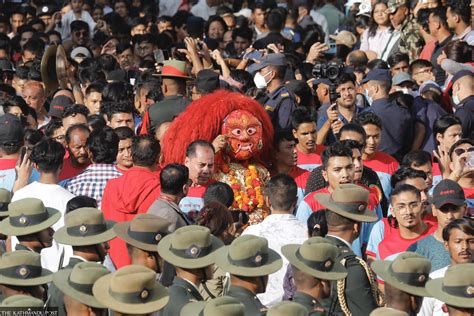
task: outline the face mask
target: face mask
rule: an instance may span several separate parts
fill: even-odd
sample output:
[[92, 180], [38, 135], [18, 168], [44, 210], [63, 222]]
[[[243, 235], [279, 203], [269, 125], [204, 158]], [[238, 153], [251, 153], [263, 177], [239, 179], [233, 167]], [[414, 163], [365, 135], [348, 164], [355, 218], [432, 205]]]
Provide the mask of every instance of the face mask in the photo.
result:
[[410, 89], [406, 88], [401, 88], [403, 89], [397, 90], [403, 92], [405, 94], [412, 95], [410, 96], [416, 97], [416, 92]]
[[455, 105], [459, 105], [460, 103], [460, 101], [456, 94], [453, 94], [452, 99], [452, 100]]
[[368, 89], [365, 89], [364, 92], [365, 97], [369, 105], [372, 105], [373, 101], [373, 98], [369, 96], [369, 94]]
[[264, 75], [258, 72], [255, 74], [254, 81], [255, 85], [258, 89], [262, 89], [266, 88], [269, 82], [266, 81], [265, 77], [269, 74], [271, 73], [271, 71]]

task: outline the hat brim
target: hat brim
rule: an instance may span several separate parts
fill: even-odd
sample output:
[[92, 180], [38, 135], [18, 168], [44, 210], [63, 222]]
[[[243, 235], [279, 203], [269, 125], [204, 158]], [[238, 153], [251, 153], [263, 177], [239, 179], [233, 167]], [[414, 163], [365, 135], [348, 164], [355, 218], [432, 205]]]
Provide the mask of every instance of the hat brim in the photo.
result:
[[130, 222], [121, 222], [116, 224], [113, 228], [118, 238], [135, 247], [143, 250], [153, 252], [157, 252], [157, 249], [158, 241], [156, 241], [156, 244], [150, 244], [139, 241], [133, 238], [128, 235], [128, 231], [130, 226]]
[[156, 281], [152, 292], [152, 296], [148, 302], [134, 304], [121, 302], [112, 296], [109, 291], [110, 282], [113, 274], [108, 274], [98, 279], [94, 284], [93, 289], [93, 293], [98, 302], [113, 310], [121, 313], [134, 314], [145, 314], [155, 312], [160, 310], [167, 305], [169, 298], [168, 291], [160, 284]]
[[386, 14], [392, 14], [397, 11], [398, 7], [388, 7], [385, 11]]
[[191, 316], [201, 316], [203, 312], [206, 305], [206, 301], [200, 301], [196, 302], [191, 302], [183, 306], [181, 310], [180, 315]]
[[378, 221], [378, 217], [374, 211], [371, 211], [367, 206], [364, 210], [357, 214], [350, 213], [342, 209], [337, 205], [332, 202], [329, 194], [323, 193], [317, 193], [314, 197], [316, 200], [318, 202], [326, 208], [344, 217], [351, 219], [355, 221], [364, 222], [374, 222]]
[[438, 203], [437, 203], [433, 201], [433, 203], [437, 209], [439, 209], [446, 205], [450, 204], [456, 206], [462, 206], [466, 204], [466, 200], [462, 199], [450, 198], [446, 198], [448, 199], [444, 199]]
[[447, 305], [451, 305], [456, 307], [467, 308], [474, 308], [474, 298], [463, 298], [456, 296], [447, 293], [442, 290], [443, 284], [443, 278], [438, 278], [436, 279], [432, 279], [427, 282], [426, 287], [427, 290], [430, 295], [431, 296], [447, 304]]
[[34, 286], [46, 284], [52, 282], [53, 278], [53, 274], [54, 273], [49, 270], [42, 268], [41, 276], [35, 278], [25, 279], [14, 278], [6, 277], [2, 275], [0, 275], [0, 284], [6, 285], [21, 286]]
[[172, 234], [171, 234], [164, 237], [158, 244], [158, 253], [164, 260], [177, 267], [190, 269], [203, 268], [213, 264], [214, 262], [214, 256], [217, 250], [223, 246], [223, 242], [215, 236], [211, 235], [211, 249], [207, 255], [199, 258], [192, 258], [190, 259], [181, 257], [176, 255], [172, 252], [170, 250]]
[[53, 237], [56, 242], [66, 245], [75, 246], [83, 246], [99, 244], [111, 240], [116, 237], [116, 232], [112, 229], [116, 222], [110, 221], [105, 221], [106, 227], [106, 231], [95, 235], [80, 237], [82, 236], [72, 236], [67, 233], [67, 226], [62, 227], [54, 233]]
[[4, 235], [11, 236], [22, 236], [31, 234], [36, 233], [49, 228], [59, 221], [61, 217], [61, 213], [57, 210], [49, 207], [45, 207], [46, 211], [48, 214], [48, 218], [44, 221], [40, 223], [33, 225], [25, 227], [16, 227], [11, 225], [8, 217], [0, 222], [0, 230]]
[[311, 268], [302, 262], [297, 258], [296, 254], [301, 245], [295, 244], [290, 244], [282, 247], [281, 250], [283, 254], [288, 260], [291, 264], [295, 266], [300, 270], [319, 279], [325, 280], [329, 280], [333, 281], [343, 279], [347, 276], [347, 271], [343, 265], [339, 262], [335, 261], [333, 266], [331, 270], [327, 271], [321, 271]]
[[425, 287], [419, 287], [410, 285], [402, 282], [389, 273], [389, 269], [392, 261], [381, 261], [377, 260], [377, 261], [372, 262], [371, 267], [372, 269], [383, 281], [400, 290], [413, 295], [425, 297], [432, 297], [428, 292]]
[[62, 293], [67, 295], [78, 301], [83, 304], [87, 305], [91, 307], [103, 309], [107, 307], [100, 303], [96, 299], [93, 295], [88, 295], [81, 292], [71, 287], [68, 282], [70, 276], [72, 272], [72, 269], [63, 269], [56, 272], [53, 276], [52, 281]]
[[215, 257], [215, 264], [224, 271], [235, 275], [247, 277], [252, 277], [263, 276], [271, 274], [281, 269], [283, 262], [281, 258], [278, 253], [271, 249], [268, 249], [268, 263], [259, 267], [244, 267], [235, 265], [230, 262], [228, 257], [229, 251], [229, 246], [226, 246], [216, 252]]
[[188, 80], [192, 80], [193, 78], [189, 76], [181, 76], [175, 75], [159, 74], [152, 74], [152, 76], [166, 78], [176, 78]]

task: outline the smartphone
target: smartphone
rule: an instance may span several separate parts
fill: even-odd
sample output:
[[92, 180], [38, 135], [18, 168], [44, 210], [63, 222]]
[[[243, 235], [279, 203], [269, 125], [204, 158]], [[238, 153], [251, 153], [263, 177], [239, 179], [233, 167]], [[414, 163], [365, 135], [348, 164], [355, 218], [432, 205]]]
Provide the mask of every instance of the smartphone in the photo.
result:
[[163, 64], [164, 60], [165, 60], [163, 51], [160, 49], [158, 49], [154, 51], [154, 54], [155, 62], [159, 64]]
[[261, 51], [255, 50], [251, 52], [245, 54], [243, 58], [246, 59], [259, 59], [263, 57], [263, 53]]
[[330, 42], [329, 44], [329, 48], [325, 53], [325, 54], [330, 55], [335, 55], [337, 52], [337, 46], [335, 42]]

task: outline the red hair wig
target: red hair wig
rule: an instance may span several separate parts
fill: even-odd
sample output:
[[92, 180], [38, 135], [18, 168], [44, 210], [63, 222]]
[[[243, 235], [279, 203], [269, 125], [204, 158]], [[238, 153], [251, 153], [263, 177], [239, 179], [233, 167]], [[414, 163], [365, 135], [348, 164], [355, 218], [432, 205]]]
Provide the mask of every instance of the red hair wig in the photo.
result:
[[191, 103], [172, 123], [165, 134], [161, 142], [162, 150], [163, 165], [174, 163], [184, 163], [186, 149], [189, 144], [196, 140], [205, 140], [212, 142], [217, 136], [221, 134], [221, 129], [223, 122], [227, 115], [236, 110], [245, 110], [253, 114], [262, 123], [263, 137], [263, 148], [259, 157], [254, 157], [258, 160], [268, 161], [269, 155], [271, 150], [274, 130], [270, 118], [262, 106], [256, 101], [242, 94], [223, 90], [221, 90], [205, 96]]

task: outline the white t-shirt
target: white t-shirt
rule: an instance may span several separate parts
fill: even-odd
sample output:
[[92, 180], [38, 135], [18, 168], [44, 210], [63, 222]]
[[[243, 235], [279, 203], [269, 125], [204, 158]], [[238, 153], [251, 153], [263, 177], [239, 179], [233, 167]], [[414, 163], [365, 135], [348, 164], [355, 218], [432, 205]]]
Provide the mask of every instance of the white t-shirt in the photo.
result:
[[[435, 298], [431, 297], [424, 297], [422, 305], [420, 312], [416, 315], [421, 316], [448, 316], [448, 313], [444, 313], [442, 308], [444, 304], [443, 302]], [[439, 278], [443, 278], [445, 274], [448, 267], [444, 267], [429, 274], [430, 278], [434, 279]]]
[[[61, 219], [55, 224], [52, 227], [55, 231], [64, 226], [64, 215], [68, 201], [76, 196], [57, 184], [44, 184], [35, 181], [14, 193], [12, 200], [12, 202], [25, 198], [36, 198], [41, 200], [45, 206], [57, 209], [61, 214]], [[69, 263], [69, 259], [72, 255], [72, 247], [58, 244], [54, 239], [52, 247], [43, 249], [41, 253], [42, 267], [54, 272], [58, 270], [59, 261], [64, 248], [65, 253], [63, 266]], [[12, 250], [18, 242], [17, 237], [12, 237]]]

